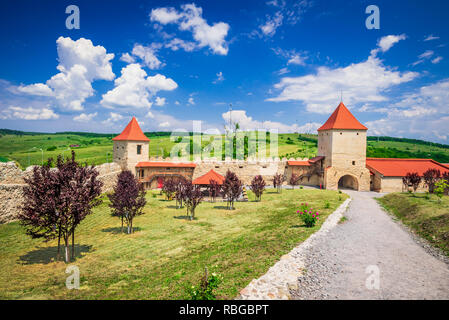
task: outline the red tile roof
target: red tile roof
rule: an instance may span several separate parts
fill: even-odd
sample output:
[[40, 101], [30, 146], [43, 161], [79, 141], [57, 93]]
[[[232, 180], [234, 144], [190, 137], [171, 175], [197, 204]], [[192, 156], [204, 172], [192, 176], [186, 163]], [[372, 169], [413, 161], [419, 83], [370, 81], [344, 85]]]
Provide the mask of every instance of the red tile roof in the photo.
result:
[[421, 177], [423, 173], [429, 169], [438, 169], [441, 173], [445, 172], [449, 172], [449, 166], [444, 165], [435, 161], [431, 159], [412, 159], [378, 158], [366, 158], [366, 165], [368, 169], [379, 172], [384, 176], [391, 177], [403, 177], [408, 173], [417, 172]]
[[132, 118], [132, 119], [122, 132], [122, 133], [112, 139], [114, 141], [151, 141], [144, 134], [141, 129], [135, 117]]
[[162, 167], [169, 168], [173, 167], [184, 168], [195, 168], [196, 166], [196, 164], [192, 163], [182, 163], [162, 162], [155, 162], [149, 161], [147, 162], [141, 162], [137, 163], [136, 167], [142, 168], [143, 167]]
[[324, 156], [318, 156], [314, 157], [310, 159], [309, 160], [310, 163], [315, 163], [325, 158]]
[[319, 131], [323, 130], [338, 129], [348, 129], [367, 130], [367, 128], [358, 121], [347, 108], [342, 101], [329, 118], [318, 130]]
[[288, 165], [291, 166], [309, 166], [311, 165], [309, 161], [287, 161]]
[[204, 175], [197, 178], [193, 181], [193, 184], [200, 185], [206, 185], [210, 184], [210, 180], [214, 180], [220, 185], [222, 185], [225, 180], [225, 177], [224, 177], [213, 170], [211, 170], [205, 174]]

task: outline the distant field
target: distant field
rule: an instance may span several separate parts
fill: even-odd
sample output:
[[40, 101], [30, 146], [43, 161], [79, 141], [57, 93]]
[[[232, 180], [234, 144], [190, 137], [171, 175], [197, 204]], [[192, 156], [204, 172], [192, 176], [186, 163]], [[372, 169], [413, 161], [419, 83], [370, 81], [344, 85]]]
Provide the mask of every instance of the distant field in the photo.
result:
[[[77, 132], [48, 134], [34, 133], [6, 130], [0, 130], [0, 162], [15, 161], [19, 163], [22, 168], [43, 162], [41, 148], [43, 152], [43, 161], [51, 157], [56, 159], [58, 155], [65, 156], [70, 155], [69, 145], [80, 145], [70, 150], [75, 150], [79, 161], [86, 161], [90, 164], [101, 164], [112, 160], [112, 138], [116, 134], [75, 133]], [[375, 137], [369, 137], [367, 145], [367, 157], [417, 158], [430, 158], [443, 163], [449, 163], [449, 145], [436, 144], [423, 141], [385, 137], [381, 137], [378, 142]], [[280, 158], [313, 158], [317, 152], [317, 135], [307, 134], [291, 134], [280, 134], [278, 138], [278, 153]], [[150, 138], [150, 156], [168, 157], [172, 148], [177, 142], [171, 141], [168, 133], [154, 132], [145, 134]], [[202, 146], [203, 150], [209, 143], [207, 136], [203, 136]], [[185, 150], [189, 147], [184, 143], [182, 149]], [[267, 143], [267, 153], [269, 156], [269, 148]]]

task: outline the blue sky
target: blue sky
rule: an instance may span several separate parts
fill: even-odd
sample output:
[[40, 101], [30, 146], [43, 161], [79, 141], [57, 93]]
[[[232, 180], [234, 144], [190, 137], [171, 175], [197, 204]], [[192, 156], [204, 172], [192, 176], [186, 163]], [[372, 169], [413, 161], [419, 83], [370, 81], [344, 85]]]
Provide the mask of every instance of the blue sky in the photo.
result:
[[[344, 102], [361, 122], [368, 126], [370, 135], [385, 135], [423, 139], [448, 143], [449, 97], [448, 33], [449, 3], [445, 1], [321, 1], [317, 0], [275, 1], [52, 1], [8, 1], [0, 2], [0, 24], [3, 49], [0, 53], [0, 128], [47, 132], [66, 131], [119, 132], [134, 115], [145, 131], [185, 129], [192, 130], [192, 120], [201, 120], [203, 129], [222, 129], [229, 116], [229, 105], [232, 104], [232, 119], [239, 122], [242, 129], [277, 129], [281, 132], [313, 132], [323, 123], [338, 104], [342, 93]], [[67, 30], [65, 9], [72, 3], [80, 8], [80, 30]], [[365, 28], [366, 6], [376, 4], [380, 10], [380, 30]]]

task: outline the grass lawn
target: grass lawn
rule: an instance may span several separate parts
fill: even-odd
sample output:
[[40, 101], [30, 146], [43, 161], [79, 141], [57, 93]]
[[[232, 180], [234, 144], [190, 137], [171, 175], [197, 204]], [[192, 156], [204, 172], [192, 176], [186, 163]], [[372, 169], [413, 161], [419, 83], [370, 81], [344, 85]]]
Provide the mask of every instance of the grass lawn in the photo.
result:
[[[197, 220], [189, 221], [185, 219], [185, 209], [175, 209], [175, 201], [167, 201], [155, 191], [148, 191], [146, 213], [136, 218], [134, 224], [138, 230], [132, 235], [120, 234], [120, 220], [110, 216], [107, 199], [86, 218], [76, 231], [76, 261], [72, 263], [79, 267], [81, 279], [80, 290], [69, 290], [65, 288], [66, 264], [60, 261], [55, 261], [57, 241], [46, 242], [28, 237], [19, 223], [15, 222], [0, 226], [0, 299], [173, 299], [186, 298], [185, 287], [188, 283], [197, 284], [204, 271], [205, 266], [225, 277], [218, 291], [220, 298], [231, 299], [254, 278], [261, 276], [282, 256], [319, 229], [324, 219], [348, 197], [335, 191], [306, 189], [284, 190], [279, 194], [270, 188], [263, 196], [261, 202], [253, 202], [254, 196], [248, 191], [249, 202], [236, 203], [236, 210], [230, 211], [225, 209], [225, 203], [201, 203], [196, 212]], [[304, 227], [296, 212], [301, 202], [307, 202], [321, 213], [319, 224], [312, 228]], [[326, 200], [331, 206], [325, 210]]]
[[413, 229], [417, 234], [426, 239], [431, 243], [443, 250], [449, 257], [449, 197], [444, 195], [440, 204], [436, 196], [432, 195], [430, 199], [426, 199], [426, 195], [421, 193], [414, 194], [404, 193], [392, 193], [378, 199], [382, 206], [391, 212], [405, 224]]

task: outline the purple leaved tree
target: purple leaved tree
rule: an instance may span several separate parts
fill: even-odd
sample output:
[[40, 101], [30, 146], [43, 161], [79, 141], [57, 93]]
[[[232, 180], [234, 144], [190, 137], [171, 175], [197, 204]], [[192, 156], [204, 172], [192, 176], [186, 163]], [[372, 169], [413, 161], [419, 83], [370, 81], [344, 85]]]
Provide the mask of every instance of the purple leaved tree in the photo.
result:
[[232, 172], [228, 170], [225, 177], [225, 180], [222, 187], [223, 192], [227, 200], [228, 209], [233, 211], [234, 207], [234, 202], [242, 195], [243, 191], [243, 186], [241, 181], [234, 172]]
[[[50, 168], [54, 161], [48, 158], [47, 165], [39, 167], [34, 167], [32, 176], [24, 180], [28, 184], [24, 189], [24, 203], [19, 218], [26, 229], [26, 232], [34, 238], [43, 238], [47, 240], [58, 238], [58, 259], [60, 252], [60, 240], [64, 239], [65, 251], [65, 261], [70, 263], [70, 258], [75, 259], [75, 229], [87, 215], [91, 213], [93, 208], [102, 202], [98, 197], [101, 192], [102, 182], [97, 180], [98, 172], [94, 167], [86, 165], [82, 166], [75, 161], [75, 152], [72, 150], [72, 157], [63, 162], [61, 155], [57, 160], [55, 169]], [[72, 240], [72, 251], [70, 255], [69, 242], [70, 236]]]
[[127, 233], [129, 234], [133, 232], [133, 220], [135, 216], [143, 214], [143, 209], [146, 204], [145, 194], [146, 193], [143, 187], [129, 170], [125, 170], [119, 174], [116, 186], [114, 188], [113, 193], [108, 195], [110, 202], [111, 202], [109, 206], [112, 208], [112, 215], [120, 218], [122, 222], [122, 227], [121, 231], [123, 232], [123, 222], [125, 221], [127, 225]]
[[262, 176], [260, 175], [256, 175], [251, 182], [251, 189], [255, 195], [256, 201], [261, 201], [261, 197], [265, 189], [265, 186], [266, 184]]

